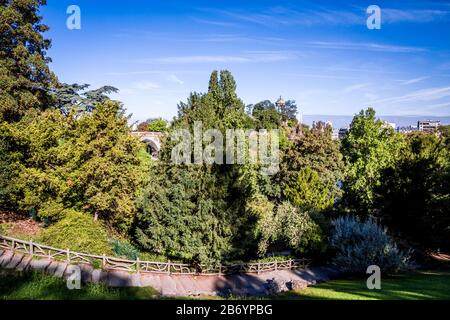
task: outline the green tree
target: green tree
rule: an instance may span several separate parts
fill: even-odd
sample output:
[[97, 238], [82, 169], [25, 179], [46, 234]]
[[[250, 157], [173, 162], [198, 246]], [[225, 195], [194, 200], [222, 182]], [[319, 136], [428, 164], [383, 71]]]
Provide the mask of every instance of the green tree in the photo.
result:
[[51, 105], [51, 97], [48, 92], [57, 82], [56, 78], [47, 65], [51, 60], [45, 55], [50, 46], [50, 41], [41, 35], [48, 30], [47, 26], [41, 23], [42, 18], [38, 13], [39, 7], [46, 4], [46, 0], [2, 0], [0, 6], [0, 121], [14, 122], [19, 120], [27, 110], [34, 108], [45, 109]]
[[388, 168], [383, 172], [380, 186], [377, 190], [377, 203], [383, 223], [387, 225], [413, 243], [426, 248], [439, 249], [449, 249], [448, 239], [450, 238], [450, 188], [450, 149], [446, 146], [445, 139], [433, 134], [418, 133], [407, 136], [407, 147], [403, 149], [394, 166]]
[[[173, 258], [208, 263], [232, 257], [242, 257], [256, 240], [253, 228], [256, 220], [255, 216], [245, 210], [247, 201], [258, 191], [258, 177], [256, 169], [248, 165], [226, 165], [214, 164], [176, 165], [171, 162], [172, 140], [163, 145], [160, 155], [160, 160], [154, 169], [153, 176], [158, 177], [150, 182], [140, 202], [136, 235], [137, 242], [146, 249]], [[253, 123], [244, 110], [244, 103], [235, 95], [236, 83], [228, 71], [214, 72], [210, 78], [207, 94], [192, 93], [187, 102], [179, 104], [178, 116], [169, 130], [183, 129], [192, 132], [195, 121], [202, 121], [203, 130], [212, 129], [219, 129], [225, 137], [225, 130], [229, 128], [249, 128]]]
[[167, 121], [161, 118], [156, 118], [158, 119], [154, 119], [149, 122], [147, 127], [147, 131], [154, 132], [166, 132], [168, 128], [168, 124]]
[[119, 91], [117, 88], [110, 86], [105, 86], [92, 90], [88, 90], [90, 85], [86, 84], [79, 84], [75, 83], [73, 84], [59, 83], [49, 92], [53, 97], [55, 107], [61, 110], [66, 115], [74, 109], [81, 112], [92, 111], [97, 103], [102, 103], [111, 100], [107, 95], [111, 93], [115, 93]]
[[285, 103], [285, 105], [282, 111], [282, 116], [284, 120], [296, 120], [297, 110], [297, 106], [295, 100], [287, 100]]
[[257, 123], [257, 129], [268, 129], [266, 130], [274, 129], [278, 129], [281, 123], [281, 115], [276, 109], [275, 105], [271, 102], [269, 100], [265, 100], [255, 104], [255, 105], [250, 106], [252, 109], [252, 116], [256, 119]]
[[371, 213], [374, 209], [374, 190], [381, 185], [382, 179], [382, 172], [387, 168], [395, 165], [395, 161], [404, 146], [404, 141], [403, 137], [382, 121], [375, 118], [375, 110], [369, 107], [366, 111], [362, 111], [354, 117], [349, 130], [342, 141], [342, 152], [346, 166], [346, 175], [344, 183], [344, 204], [346, 208], [361, 214]]
[[322, 249], [324, 240], [324, 235], [320, 225], [313, 220], [308, 212], [301, 210], [287, 201], [280, 203], [275, 210], [273, 204], [262, 197], [251, 203], [253, 211], [260, 216], [256, 225], [256, 230], [259, 235], [258, 252], [261, 257], [266, 253], [271, 245], [277, 245], [282, 248], [289, 249], [297, 253], [303, 253], [307, 251], [313, 251]]
[[64, 218], [60, 214], [65, 207], [89, 213], [94, 217], [102, 219], [118, 230], [124, 232], [132, 225], [135, 212], [135, 201], [142, 178], [140, 174], [141, 164], [140, 151], [142, 147], [138, 140], [130, 135], [127, 116], [125, 117], [119, 104], [111, 101], [97, 104], [93, 111], [80, 114], [74, 109], [67, 117], [58, 110], [37, 111], [29, 114], [14, 126], [15, 140], [24, 143], [28, 155], [20, 161], [18, 178], [15, 182], [20, 196], [19, 204], [21, 211], [36, 211], [38, 216], [51, 222]]
[[300, 207], [303, 210], [311, 210], [319, 212], [323, 212], [330, 211], [333, 207], [334, 203], [342, 197], [342, 191], [338, 184], [343, 178], [344, 163], [339, 149], [339, 145], [337, 141], [332, 140], [330, 132], [315, 128], [311, 129], [303, 128], [301, 136], [285, 149], [283, 155], [280, 167], [279, 180], [283, 190], [283, 196], [293, 204]]

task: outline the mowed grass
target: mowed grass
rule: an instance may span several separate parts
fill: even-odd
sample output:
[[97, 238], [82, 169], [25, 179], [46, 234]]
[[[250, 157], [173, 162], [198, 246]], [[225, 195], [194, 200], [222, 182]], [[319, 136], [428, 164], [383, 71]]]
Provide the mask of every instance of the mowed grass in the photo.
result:
[[6, 270], [0, 270], [0, 300], [130, 300], [153, 299], [157, 296], [157, 292], [152, 288], [116, 288], [108, 287], [103, 284], [82, 284], [80, 289], [69, 290], [64, 279], [55, 277], [39, 272], [30, 272], [22, 273]]
[[381, 279], [381, 290], [369, 290], [366, 285], [366, 279], [349, 279], [333, 280], [313, 286], [301, 291], [289, 292], [281, 295], [277, 298], [289, 299], [328, 300], [402, 300], [450, 300], [450, 271], [417, 271], [411, 273], [393, 276]]
[[[382, 278], [381, 285], [381, 290], [367, 290], [365, 279], [345, 279], [328, 281], [301, 291], [288, 292], [274, 297], [254, 297], [254, 299], [273, 299], [328, 300], [420, 300], [430, 299], [450, 300], [450, 271], [417, 271], [417, 272]], [[82, 284], [81, 290], [68, 290], [65, 280], [37, 272], [20, 273], [8, 270], [0, 270], [0, 300], [123, 300], [161, 299], [153, 288], [112, 288], [102, 284]], [[219, 297], [203, 297], [203, 299], [222, 299]], [[178, 297], [178, 299], [192, 299], [192, 297]], [[233, 299], [241, 299], [238, 297], [229, 297]]]

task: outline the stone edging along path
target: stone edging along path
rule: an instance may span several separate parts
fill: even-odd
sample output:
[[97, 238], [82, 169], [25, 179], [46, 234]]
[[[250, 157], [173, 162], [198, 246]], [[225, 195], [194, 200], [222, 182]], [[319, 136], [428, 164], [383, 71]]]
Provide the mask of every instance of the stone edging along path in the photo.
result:
[[[236, 274], [215, 276], [147, 273], [131, 273], [123, 271], [107, 271], [93, 268], [90, 264], [78, 264], [81, 270], [82, 281], [96, 283], [101, 282], [113, 287], [152, 287], [164, 296], [189, 296], [212, 295], [261, 295], [274, 293], [271, 288], [275, 282], [278, 286], [289, 283], [300, 283], [304, 286], [328, 280], [338, 275], [338, 271], [330, 267], [313, 267], [302, 270], [280, 270], [257, 274]], [[67, 269], [69, 265], [67, 262], [58, 261], [46, 258], [40, 259], [33, 258], [29, 255], [0, 248], [0, 268], [13, 269], [18, 271], [35, 270], [41, 271], [54, 276], [63, 278], [68, 276]], [[281, 292], [287, 289], [279, 288]]]

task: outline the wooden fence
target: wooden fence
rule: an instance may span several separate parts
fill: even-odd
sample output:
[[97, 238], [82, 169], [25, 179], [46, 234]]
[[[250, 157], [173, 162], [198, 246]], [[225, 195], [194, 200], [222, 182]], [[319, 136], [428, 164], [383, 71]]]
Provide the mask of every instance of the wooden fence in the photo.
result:
[[0, 235], [0, 248], [33, 256], [65, 261], [68, 263], [86, 263], [101, 266], [105, 270], [117, 270], [131, 272], [145, 272], [171, 274], [197, 275], [222, 275], [236, 273], [258, 273], [280, 270], [305, 269], [309, 264], [309, 260], [305, 259], [291, 259], [284, 261], [265, 262], [210, 266], [203, 265], [197, 266], [186, 264], [167, 262], [156, 262], [136, 260], [130, 260], [113, 257], [109, 257], [105, 255], [95, 255], [75, 252], [68, 249], [60, 249], [40, 244], [35, 243], [31, 241], [26, 241]]

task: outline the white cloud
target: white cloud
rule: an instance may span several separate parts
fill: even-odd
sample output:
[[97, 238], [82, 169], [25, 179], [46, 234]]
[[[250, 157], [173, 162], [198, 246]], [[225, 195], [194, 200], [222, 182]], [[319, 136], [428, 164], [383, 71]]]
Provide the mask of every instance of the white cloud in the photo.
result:
[[399, 9], [381, 8], [382, 20], [383, 22], [392, 23], [406, 22], [423, 23], [430, 22], [442, 19], [447, 17], [450, 15], [450, 11], [445, 10], [417, 9], [407, 10]]
[[[302, 25], [306, 26], [319, 25], [365, 25], [367, 16], [366, 7], [352, 6], [342, 10], [319, 8], [321, 7], [303, 8], [299, 10], [291, 7], [279, 6], [262, 9], [252, 13], [240, 11], [220, 10], [208, 10], [214, 13], [239, 21], [270, 27], [280, 25]], [[382, 22], [391, 23], [425, 23], [437, 21], [450, 17], [450, 11], [446, 10], [430, 9], [405, 9], [385, 8], [381, 7]]]
[[312, 42], [308, 42], [303, 45], [307, 47], [328, 49], [351, 50], [365, 50], [386, 52], [397, 53], [415, 53], [428, 51], [424, 48], [413, 47], [407, 46], [387, 45], [387, 44], [355, 42], [340, 42], [318, 41], [314, 41]]
[[361, 84], [357, 84], [349, 86], [343, 89], [343, 92], [348, 93], [350, 93], [366, 87], [370, 84], [367, 83], [363, 83]]
[[365, 93], [364, 96], [367, 100], [375, 100], [379, 97], [375, 94], [369, 93]]
[[240, 63], [263, 62], [272, 62], [293, 59], [297, 56], [291, 52], [277, 51], [251, 51], [238, 55], [203, 55], [181, 56], [174, 56], [158, 58], [154, 58], [139, 60], [143, 63], [159, 63], [182, 64], [209, 63]]
[[144, 81], [140, 82], [135, 82], [133, 85], [134, 88], [141, 90], [152, 90], [160, 88], [160, 85], [154, 82]]
[[407, 85], [417, 83], [429, 78], [428, 76], [423, 76], [425, 77], [421, 77], [405, 80], [396, 80], [399, 82], [403, 85]]
[[437, 100], [446, 97], [450, 96], [450, 87], [441, 87], [439, 88], [431, 88], [419, 90], [400, 96], [393, 97], [377, 100], [374, 102], [379, 103], [387, 102], [394, 103], [406, 102], [421, 101], [428, 101]]
[[169, 81], [177, 84], [184, 84], [184, 81], [183, 81], [176, 76], [177, 75], [172, 74], [170, 75], [169, 75], [165, 78]]
[[123, 72], [109, 72], [105, 73], [105, 75], [112, 76], [120, 76], [137, 75], [142, 75], [153, 74], [157, 74], [161, 72], [159, 71], [127, 71]]
[[211, 20], [205, 19], [193, 18], [194, 21], [199, 23], [204, 24], [212, 25], [222, 27], [232, 27], [237, 25], [235, 23], [227, 22], [228, 21]]

